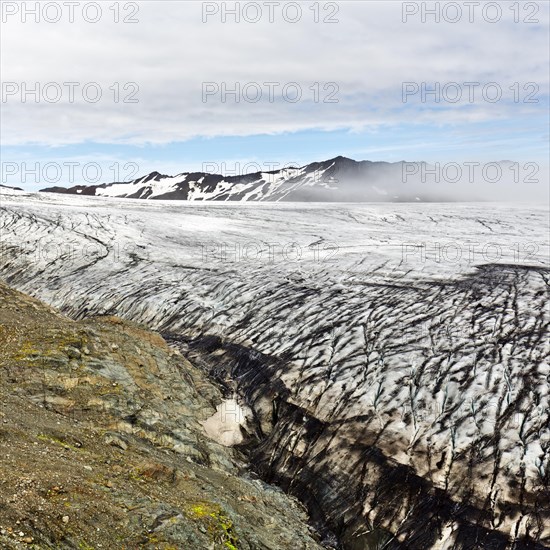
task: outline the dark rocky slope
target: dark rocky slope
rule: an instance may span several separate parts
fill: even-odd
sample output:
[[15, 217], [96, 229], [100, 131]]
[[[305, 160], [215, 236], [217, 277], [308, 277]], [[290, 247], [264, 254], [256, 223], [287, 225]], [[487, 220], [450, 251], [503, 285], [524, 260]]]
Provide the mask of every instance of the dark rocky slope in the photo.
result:
[[159, 335], [112, 316], [74, 322], [42, 304], [0, 283], [0, 549], [30, 548], [43, 550], [224, 549], [320, 550], [306, 523], [307, 517], [300, 503], [245, 473], [240, 454], [207, 438], [201, 422], [212, 416], [222, 399], [219, 390], [177, 352], [170, 349]]

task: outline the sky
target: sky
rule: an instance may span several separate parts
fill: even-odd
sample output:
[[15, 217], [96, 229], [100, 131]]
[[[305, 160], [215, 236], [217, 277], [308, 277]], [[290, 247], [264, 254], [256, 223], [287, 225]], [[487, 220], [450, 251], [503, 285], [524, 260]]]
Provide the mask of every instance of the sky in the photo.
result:
[[328, 159], [338, 155], [371, 161], [484, 162], [507, 160], [547, 164], [549, 143], [549, 12], [547, 2], [403, 2], [399, 1], [301, 2], [197, 2], [187, 1], [44, 3], [1, 2], [0, 59], [2, 87], [0, 135], [2, 146], [0, 183], [34, 190], [51, 186], [128, 180], [155, 170], [165, 174], [202, 170], [231, 175]]

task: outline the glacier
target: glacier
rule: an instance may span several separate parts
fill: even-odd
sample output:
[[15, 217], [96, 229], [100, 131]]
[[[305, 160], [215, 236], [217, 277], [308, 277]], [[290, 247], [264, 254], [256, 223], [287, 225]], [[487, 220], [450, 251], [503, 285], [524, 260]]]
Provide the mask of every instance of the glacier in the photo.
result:
[[490, 203], [371, 204], [257, 203], [145, 201], [72, 195], [36, 194], [4, 189], [0, 191], [0, 275], [8, 284], [37, 297], [76, 318], [109, 313], [146, 324], [162, 334], [230, 388], [249, 412], [247, 454], [265, 479], [275, 482], [307, 503], [313, 517], [337, 535], [346, 548], [445, 549], [542, 549], [550, 546], [550, 363], [548, 292], [549, 270], [548, 207]]

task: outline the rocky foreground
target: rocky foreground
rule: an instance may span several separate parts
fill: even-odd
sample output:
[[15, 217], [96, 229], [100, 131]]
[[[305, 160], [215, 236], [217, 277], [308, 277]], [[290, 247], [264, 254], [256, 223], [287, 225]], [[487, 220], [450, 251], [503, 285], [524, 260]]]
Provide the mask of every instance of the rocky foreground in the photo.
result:
[[267, 549], [312, 550], [322, 548], [312, 535], [303, 507], [293, 498], [245, 473], [241, 454], [207, 437], [203, 423], [216, 416], [216, 407], [223, 403], [221, 391], [157, 334], [113, 316], [75, 322], [39, 302], [0, 283], [0, 549], [165, 549]]

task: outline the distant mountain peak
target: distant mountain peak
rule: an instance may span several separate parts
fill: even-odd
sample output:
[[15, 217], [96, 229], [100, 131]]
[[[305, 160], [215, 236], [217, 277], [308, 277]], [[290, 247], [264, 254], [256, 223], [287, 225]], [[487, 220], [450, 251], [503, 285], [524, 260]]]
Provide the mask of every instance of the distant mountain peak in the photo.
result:
[[23, 191], [23, 189], [18, 187], [14, 187], [1, 184], [0, 183], [0, 188], [1, 188], [18, 191]]
[[[429, 179], [435, 168], [425, 162], [388, 162], [364, 160], [357, 161], [342, 154], [327, 160], [310, 163], [300, 167], [293, 167], [236, 175], [228, 175], [200, 172], [182, 172], [172, 177], [155, 171], [131, 181], [106, 183], [99, 185], [77, 185], [71, 188], [53, 187], [42, 189], [42, 192], [49, 192], [151, 200], [224, 201], [288, 201], [311, 202], [368, 202], [385, 201], [400, 202], [474, 200], [491, 200], [494, 195], [494, 187], [488, 191], [493, 195], [479, 196], [480, 188], [477, 181], [468, 188], [464, 181], [459, 185], [441, 180], [433, 181]], [[411, 170], [403, 170], [406, 164], [411, 164]]]
[[[43, 189], [42, 192], [50, 192], [152, 200], [251, 201], [329, 201], [333, 202], [362, 200], [375, 201], [385, 200], [396, 195], [399, 200], [407, 200], [401, 189], [401, 165], [383, 162], [360, 161], [339, 155], [327, 160], [310, 163], [300, 167], [286, 167], [282, 169], [228, 176], [202, 172], [183, 172], [175, 176], [168, 176], [155, 171], [132, 181], [107, 183], [89, 186], [78, 185], [68, 189], [57, 187]], [[413, 201], [418, 193], [408, 199]]]
[[328, 160], [327, 162], [358, 162], [353, 159], [340, 155], [338, 156]]

